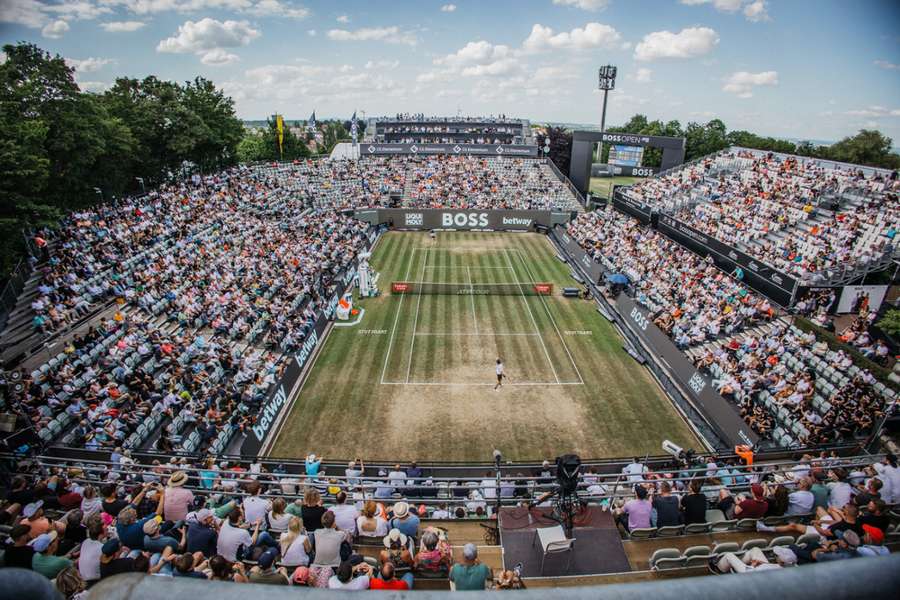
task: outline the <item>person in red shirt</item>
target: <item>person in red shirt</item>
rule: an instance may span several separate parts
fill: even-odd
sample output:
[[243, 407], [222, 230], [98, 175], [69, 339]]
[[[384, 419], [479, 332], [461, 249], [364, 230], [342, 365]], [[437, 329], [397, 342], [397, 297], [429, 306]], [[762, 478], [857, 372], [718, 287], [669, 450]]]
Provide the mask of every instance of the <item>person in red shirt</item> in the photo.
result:
[[763, 518], [768, 508], [768, 503], [764, 498], [764, 489], [762, 485], [758, 484], [752, 484], [751, 489], [752, 497], [743, 500], [735, 505], [734, 510], [734, 516], [737, 518]]
[[370, 589], [391, 590], [411, 590], [413, 587], [413, 576], [411, 572], [407, 572], [399, 579], [394, 577], [395, 573], [393, 563], [387, 562], [381, 568], [381, 578], [374, 577], [370, 581]]

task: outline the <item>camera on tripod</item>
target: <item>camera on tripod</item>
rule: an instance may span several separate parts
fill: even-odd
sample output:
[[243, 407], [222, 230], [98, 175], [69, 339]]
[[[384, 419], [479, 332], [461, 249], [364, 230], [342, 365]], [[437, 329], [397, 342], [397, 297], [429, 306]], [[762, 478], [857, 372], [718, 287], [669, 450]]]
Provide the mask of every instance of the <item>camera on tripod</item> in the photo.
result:
[[581, 460], [578, 455], [570, 454], [556, 457], [556, 477], [560, 490], [561, 495], [565, 495], [576, 494], [581, 465]]

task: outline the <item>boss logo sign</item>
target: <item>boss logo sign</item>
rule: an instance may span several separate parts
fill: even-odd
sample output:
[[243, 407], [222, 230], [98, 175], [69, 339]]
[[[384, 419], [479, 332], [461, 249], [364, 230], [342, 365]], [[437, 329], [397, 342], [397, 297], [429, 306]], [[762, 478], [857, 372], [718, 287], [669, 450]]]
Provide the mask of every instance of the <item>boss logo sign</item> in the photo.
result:
[[706, 385], [706, 381], [700, 373], [695, 373], [690, 379], [688, 383], [691, 388], [695, 393], [699, 394], [704, 389]]
[[649, 168], [634, 168], [632, 171], [632, 175], [638, 177], [648, 177], [653, 175], [653, 170]]
[[643, 314], [635, 307], [632, 310], [630, 314], [632, 320], [639, 326], [642, 331], [646, 331], [648, 326], [649, 322]]
[[441, 223], [443, 227], [459, 227], [486, 228], [488, 225], [488, 213], [441, 213]]
[[406, 213], [405, 218], [405, 225], [410, 226], [423, 226], [423, 213]]

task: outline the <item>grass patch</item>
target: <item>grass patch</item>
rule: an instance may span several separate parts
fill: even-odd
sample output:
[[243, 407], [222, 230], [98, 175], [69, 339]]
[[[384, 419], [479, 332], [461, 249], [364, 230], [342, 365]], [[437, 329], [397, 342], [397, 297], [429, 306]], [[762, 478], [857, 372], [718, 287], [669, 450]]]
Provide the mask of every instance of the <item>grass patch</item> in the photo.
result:
[[608, 199], [612, 189], [613, 185], [629, 185], [637, 182], [645, 178], [626, 176], [613, 176], [615, 177], [591, 178], [590, 187], [590, 192], [595, 196]]

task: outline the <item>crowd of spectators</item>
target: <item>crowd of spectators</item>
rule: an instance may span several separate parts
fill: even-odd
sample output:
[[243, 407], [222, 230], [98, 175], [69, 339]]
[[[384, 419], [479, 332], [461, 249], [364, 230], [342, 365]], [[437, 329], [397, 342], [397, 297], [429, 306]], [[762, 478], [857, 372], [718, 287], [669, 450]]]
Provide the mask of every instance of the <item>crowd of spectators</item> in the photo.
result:
[[658, 178], [647, 179], [629, 188], [627, 194], [640, 201], [665, 211], [691, 226], [724, 242], [734, 246], [786, 273], [814, 281], [822, 271], [874, 261], [897, 248], [894, 239], [900, 226], [900, 185], [895, 172], [889, 175], [880, 172], [867, 176], [858, 168], [834, 165], [797, 157], [742, 150], [737, 152], [723, 152]]
[[568, 233], [596, 260], [612, 274], [623, 274], [629, 279], [636, 301], [651, 310], [654, 323], [669, 335], [680, 348], [684, 349], [738, 332], [751, 325], [772, 319], [775, 313], [768, 300], [753, 293], [739, 282], [717, 269], [712, 263], [701, 258], [652, 229], [641, 226], [638, 220], [610, 209], [581, 214], [568, 224]]

